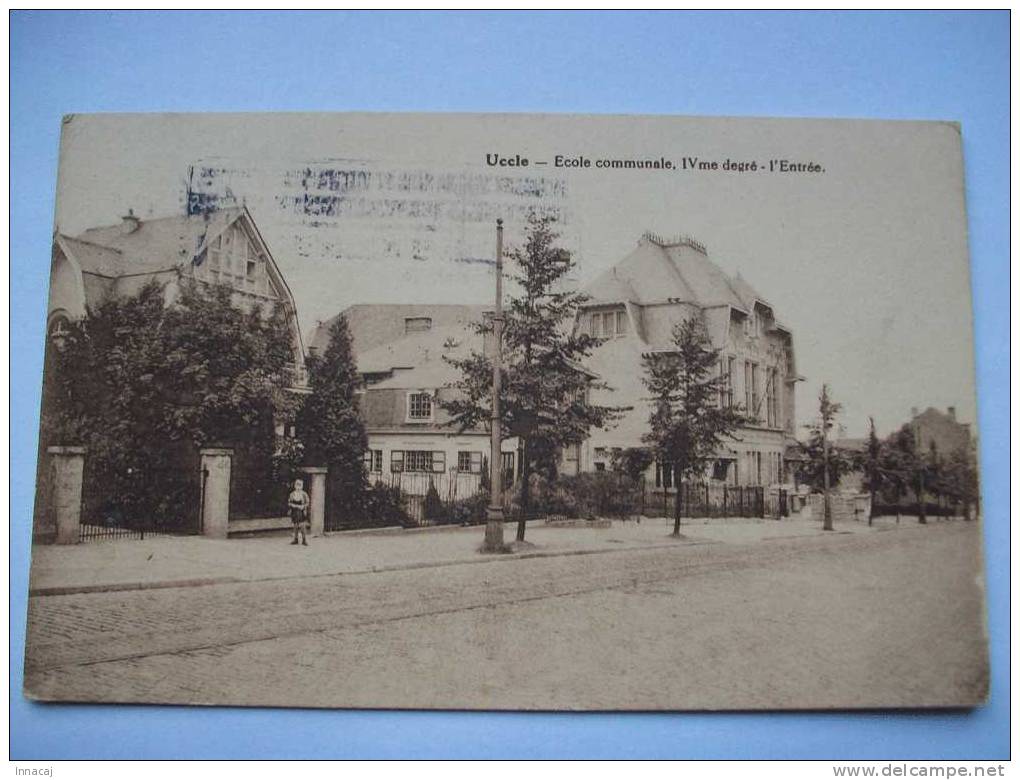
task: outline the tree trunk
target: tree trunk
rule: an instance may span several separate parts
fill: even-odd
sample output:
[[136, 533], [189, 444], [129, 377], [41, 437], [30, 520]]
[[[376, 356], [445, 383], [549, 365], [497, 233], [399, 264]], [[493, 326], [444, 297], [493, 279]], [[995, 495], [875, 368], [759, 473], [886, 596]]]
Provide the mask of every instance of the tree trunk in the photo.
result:
[[918, 512], [918, 522], [922, 525], [927, 523], [924, 500], [924, 495], [923, 490], [919, 489], [917, 490]]
[[673, 536], [680, 537], [682, 497], [682, 480], [680, 471], [676, 468], [674, 482], [676, 489], [676, 497], [674, 509], [674, 521]]
[[869, 516], [868, 525], [872, 527], [875, 514], [876, 496], [876, 492], [873, 488], [871, 491], [871, 500], [869, 510]]
[[516, 534], [516, 541], [523, 542], [525, 538], [526, 525], [530, 504], [530, 476], [531, 470], [530, 457], [528, 451], [528, 440], [525, 436], [521, 439], [521, 477], [522, 481], [521, 490], [520, 514]]

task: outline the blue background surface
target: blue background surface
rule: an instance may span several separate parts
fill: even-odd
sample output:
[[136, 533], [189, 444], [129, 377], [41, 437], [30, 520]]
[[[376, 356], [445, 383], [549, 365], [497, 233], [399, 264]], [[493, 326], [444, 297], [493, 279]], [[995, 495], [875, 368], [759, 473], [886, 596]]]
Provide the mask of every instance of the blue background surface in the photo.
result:
[[[18, 12], [11, 15], [11, 758], [318, 757], [1001, 758], [1008, 757], [1009, 638], [1008, 633], [1008, 530], [1009, 15], [1006, 11], [942, 13], [244, 13]], [[604, 714], [502, 714], [321, 711], [36, 705], [20, 695], [41, 365], [60, 118], [65, 112], [318, 110], [515, 111], [953, 119], [963, 124], [974, 293], [992, 676], [992, 704], [970, 713]]]

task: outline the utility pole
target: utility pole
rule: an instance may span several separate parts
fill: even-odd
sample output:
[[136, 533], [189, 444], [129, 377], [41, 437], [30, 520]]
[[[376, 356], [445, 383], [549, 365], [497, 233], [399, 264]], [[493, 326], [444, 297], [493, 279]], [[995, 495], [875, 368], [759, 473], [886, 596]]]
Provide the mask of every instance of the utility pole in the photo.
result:
[[823, 384], [822, 392], [821, 425], [821, 430], [823, 450], [823, 513], [824, 517], [823, 530], [830, 531], [834, 530], [833, 526], [830, 497], [829, 470], [829, 444], [827, 433], [830, 417], [828, 402], [827, 385]]
[[501, 382], [501, 364], [503, 313], [502, 304], [503, 234], [502, 219], [497, 219], [495, 312], [492, 318], [492, 328], [493, 346], [492, 353], [493, 373], [490, 428], [491, 432], [490, 451], [490, 500], [487, 512], [487, 521], [482, 552], [500, 552], [504, 551], [503, 532], [504, 515], [502, 501], [501, 413], [500, 404]]

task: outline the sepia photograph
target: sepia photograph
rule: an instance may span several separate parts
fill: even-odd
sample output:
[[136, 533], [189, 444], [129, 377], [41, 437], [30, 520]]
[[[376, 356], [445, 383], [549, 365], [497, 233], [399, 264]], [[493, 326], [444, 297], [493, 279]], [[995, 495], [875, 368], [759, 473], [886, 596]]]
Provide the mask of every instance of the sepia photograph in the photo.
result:
[[51, 253], [24, 664], [24, 694], [35, 701], [326, 708], [585, 711], [802, 710], [978, 707], [988, 700], [989, 682], [972, 313], [961, 125], [951, 122], [553, 114], [283, 113], [67, 114], [62, 124]]

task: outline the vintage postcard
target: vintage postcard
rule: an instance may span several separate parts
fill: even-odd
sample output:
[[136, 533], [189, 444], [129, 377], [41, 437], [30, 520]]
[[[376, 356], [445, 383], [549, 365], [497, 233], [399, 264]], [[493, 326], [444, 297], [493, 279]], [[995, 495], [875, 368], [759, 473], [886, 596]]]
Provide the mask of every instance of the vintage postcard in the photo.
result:
[[678, 710], [973, 707], [986, 701], [989, 676], [982, 563], [972, 319], [960, 125], [953, 123], [613, 116], [440, 114], [150, 114], [64, 117], [52, 247], [35, 512], [14, 525], [33, 537], [24, 694], [36, 700], [313, 707], [565, 710]]

